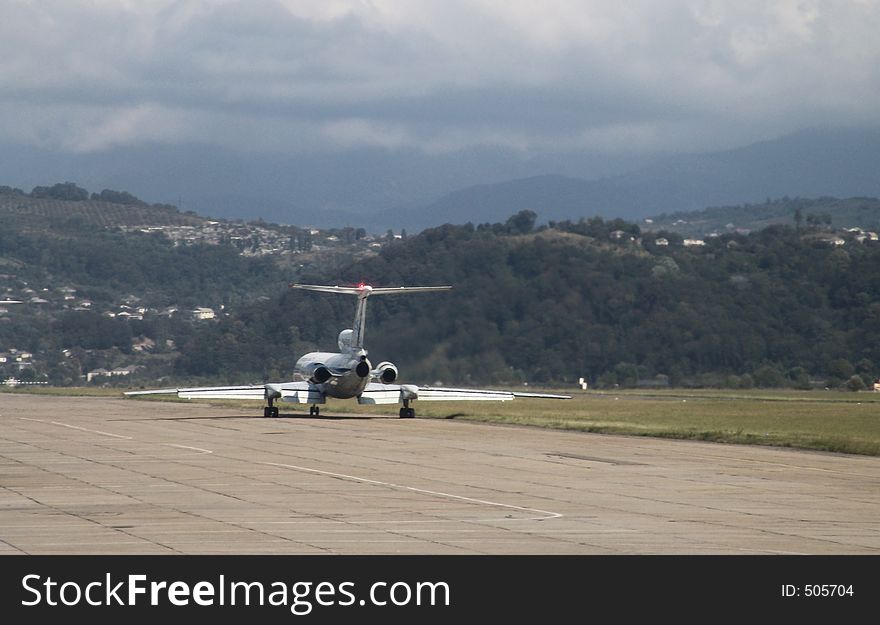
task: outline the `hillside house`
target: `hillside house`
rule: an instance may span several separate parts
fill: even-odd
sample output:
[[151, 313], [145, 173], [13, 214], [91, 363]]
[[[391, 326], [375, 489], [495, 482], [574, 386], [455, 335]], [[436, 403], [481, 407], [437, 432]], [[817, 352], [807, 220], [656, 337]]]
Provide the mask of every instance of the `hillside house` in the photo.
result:
[[216, 317], [215, 311], [211, 308], [203, 307], [197, 307], [192, 311], [192, 315], [194, 319], [199, 320], [210, 320]]

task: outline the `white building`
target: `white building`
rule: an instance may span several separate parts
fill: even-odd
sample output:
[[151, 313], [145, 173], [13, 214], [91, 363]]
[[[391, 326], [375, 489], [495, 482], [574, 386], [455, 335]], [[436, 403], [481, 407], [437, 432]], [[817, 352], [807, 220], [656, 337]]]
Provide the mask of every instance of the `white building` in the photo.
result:
[[208, 320], [216, 318], [215, 312], [212, 308], [202, 307], [196, 307], [192, 312], [193, 318], [197, 320]]

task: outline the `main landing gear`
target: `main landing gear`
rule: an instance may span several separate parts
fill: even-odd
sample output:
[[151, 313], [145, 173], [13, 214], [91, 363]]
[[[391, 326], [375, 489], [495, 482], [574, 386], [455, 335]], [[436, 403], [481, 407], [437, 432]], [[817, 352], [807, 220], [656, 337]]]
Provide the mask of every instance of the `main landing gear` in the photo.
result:
[[279, 408], [276, 406], [274, 406], [274, 398], [272, 397], [267, 398], [268, 406], [264, 407], [264, 418], [277, 418], [279, 415]]
[[320, 416], [320, 407], [317, 405], [310, 405], [310, 416]]
[[409, 406], [409, 400], [404, 400], [404, 407], [400, 408], [399, 415], [400, 418], [415, 418], [415, 409]]

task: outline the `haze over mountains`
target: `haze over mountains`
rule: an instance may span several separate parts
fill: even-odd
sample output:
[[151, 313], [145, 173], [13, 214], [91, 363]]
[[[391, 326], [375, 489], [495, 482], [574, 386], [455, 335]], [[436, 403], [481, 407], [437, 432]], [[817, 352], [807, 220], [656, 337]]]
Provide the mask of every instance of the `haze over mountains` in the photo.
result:
[[602, 157], [584, 153], [562, 153], [531, 156], [509, 150], [483, 148], [437, 155], [419, 151], [377, 149], [292, 155], [258, 153], [246, 154], [199, 146], [175, 147], [158, 145], [118, 148], [100, 152], [79, 154], [8, 145], [0, 151], [0, 183], [25, 189], [52, 181], [72, 180], [88, 188], [125, 189], [148, 201], [170, 203], [205, 215], [324, 227], [359, 226], [378, 233], [388, 228], [414, 231], [444, 223], [497, 222], [524, 208], [537, 212], [539, 221], [571, 219], [596, 215], [636, 219], [668, 212], [695, 210], [711, 206], [761, 202], [770, 197], [880, 196], [880, 128], [830, 128], [808, 130], [729, 151], [687, 155]]

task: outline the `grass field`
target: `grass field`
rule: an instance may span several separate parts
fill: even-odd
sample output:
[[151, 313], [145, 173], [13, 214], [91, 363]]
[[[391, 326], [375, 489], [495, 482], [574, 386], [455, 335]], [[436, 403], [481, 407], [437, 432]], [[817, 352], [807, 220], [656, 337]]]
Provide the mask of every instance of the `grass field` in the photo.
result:
[[[728, 443], [756, 444], [880, 456], [880, 394], [827, 391], [729, 391], [672, 389], [660, 391], [576, 392], [571, 401], [520, 399], [510, 402], [414, 402], [420, 418], [455, 419], [614, 434], [690, 439]], [[321, 412], [326, 415], [345, 413], [396, 415], [397, 406], [360, 406], [353, 400], [329, 400]], [[122, 391], [114, 389], [31, 388], [11, 392], [48, 393], [63, 395], [82, 394], [119, 397]], [[215, 405], [240, 406], [261, 416], [259, 402], [211, 401]], [[307, 406], [281, 404], [282, 414], [307, 414]], [[161, 399], [179, 401], [176, 397], [149, 396], [136, 401]]]
[[[755, 391], [670, 390], [645, 392], [627, 391], [608, 393], [592, 391], [576, 393], [570, 401], [520, 399], [510, 402], [459, 402], [415, 403], [419, 417], [447, 418], [535, 426], [591, 432], [701, 440], [730, 443], [757, 444], [880, 456], [880, 394], [818, 391]], [[328, 403], [326, 411], [353, 411], [341, 402], [337, 404]], [[358, 407], [360, 412], [389, 412], [374, 408]]]

